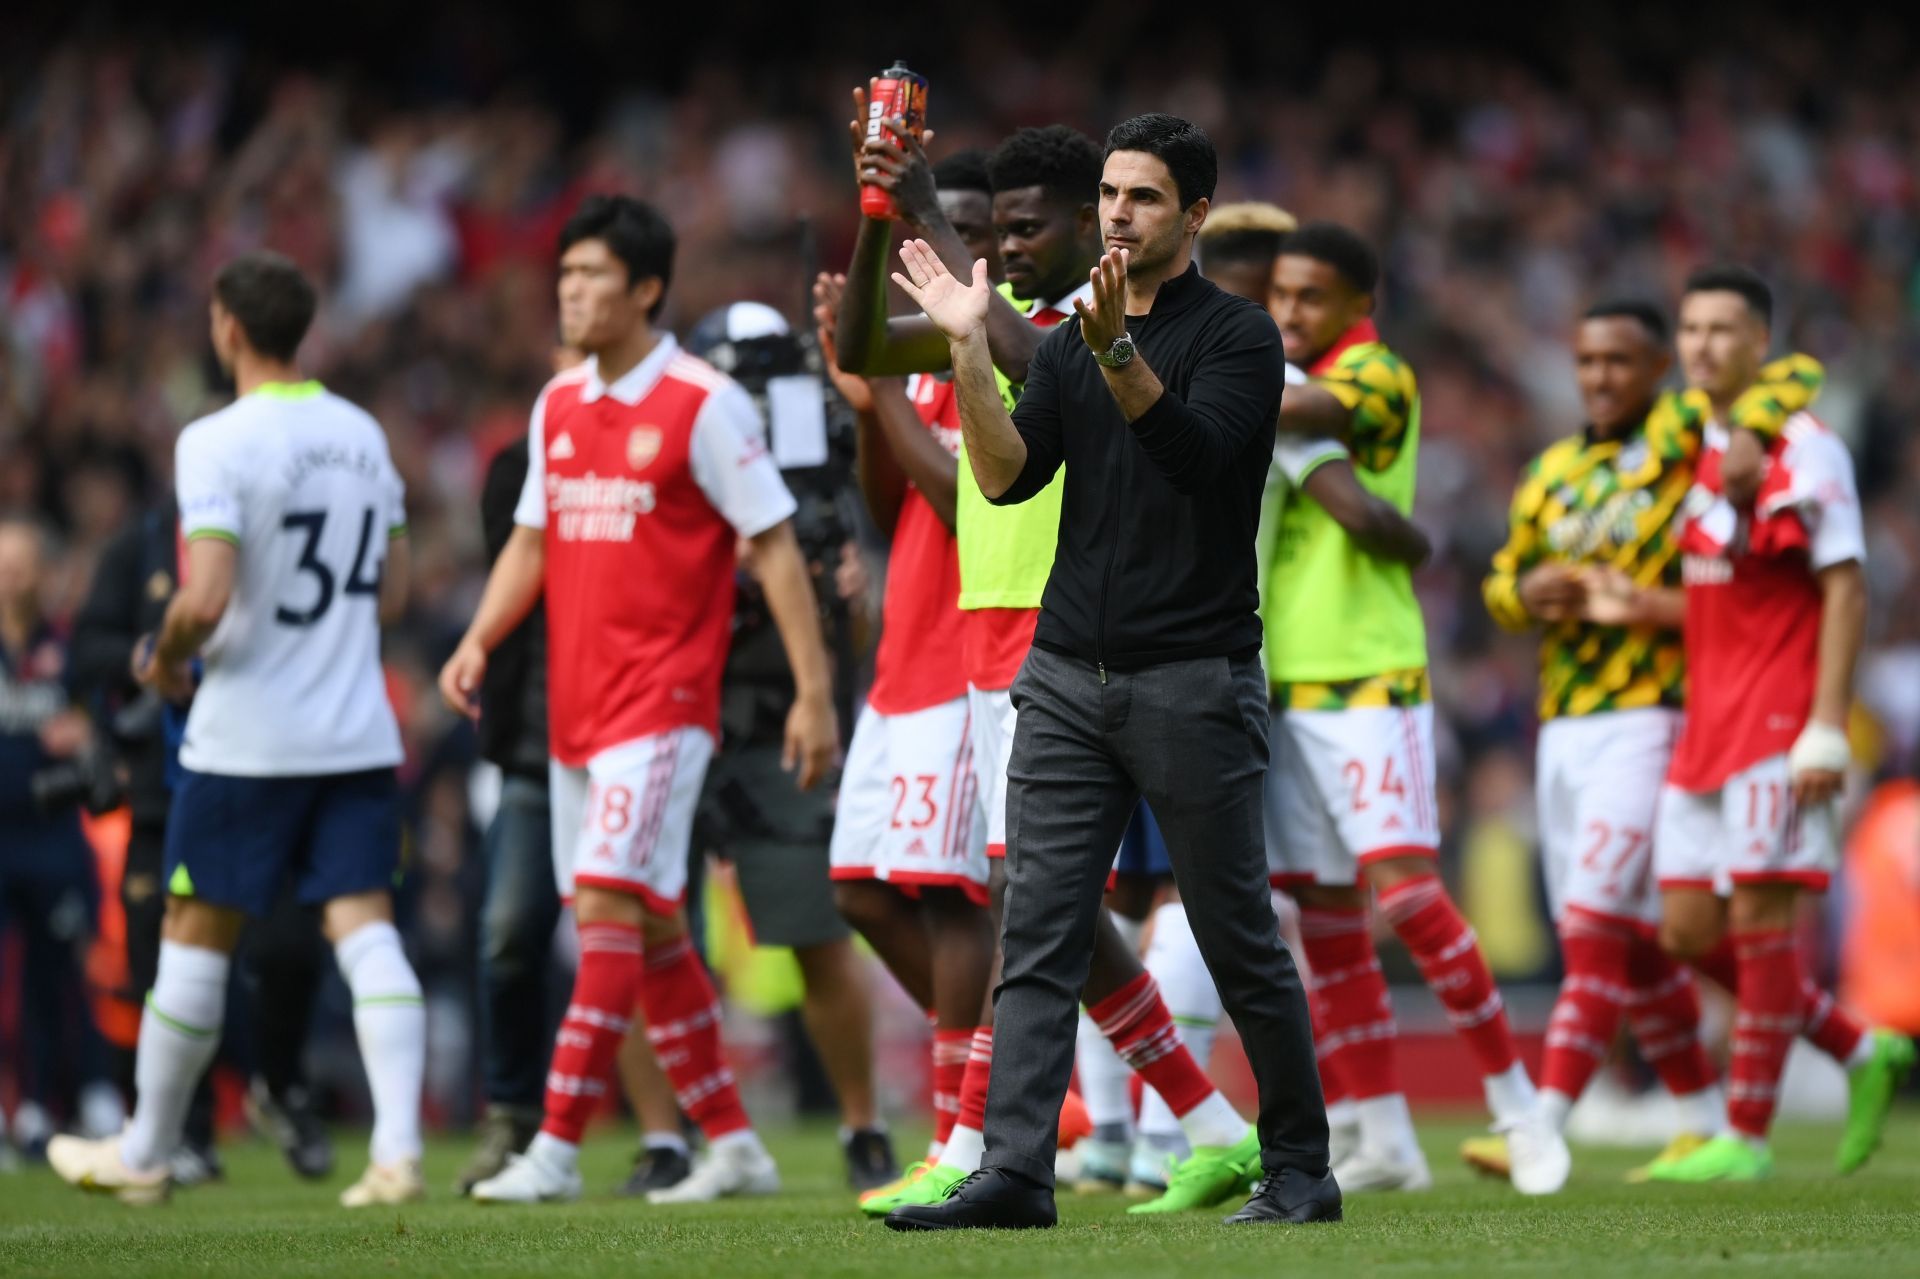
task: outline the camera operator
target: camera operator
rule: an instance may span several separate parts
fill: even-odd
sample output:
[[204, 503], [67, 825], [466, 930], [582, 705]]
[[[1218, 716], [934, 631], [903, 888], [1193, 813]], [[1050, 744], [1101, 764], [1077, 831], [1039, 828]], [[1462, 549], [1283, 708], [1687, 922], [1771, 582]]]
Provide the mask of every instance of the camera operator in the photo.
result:
[[[155, 978], [166, 892], [160, 876], [177, 741], [169, 739], [167, 708], [131, 680], [129, 659], [140, 636], [156, 632], [177, 585], [177, 512], [171, 495], [130, 522], [105, 547], [73, 629], [72, 680], [78, 699], [112, 728], [102, 741], [94, 777], [74, 779], [99, 787], [98, 774], [122, 778], [132, 828], [119, 890], [126, 922], [127, 988], [121, 995], [139, 1005]], [[229, 1027], [254, 1027], [251, 1051], [229, 1051], [254, 1067], [246, 1108], [253, 1125], [276, 1142], [297, 1174], [312, 1179], [332, 1171], [331, 1137], [315, 1110], [302, 1062], [314, 999], [329, 958], [320, 943], [317, 915], [286, 894], [263, 927], [248, 929], [239, 980], [256, 1016], [229, 1019]], [[214, 1147], [211, 1074], [200, 1083], [173, 1166], [176, 1183], [193, 1184], [223, 1175]], [[132, 1053], [124, 1050], [116, 1071], [129, 1093], [132, 1088]], [[176, 737], [183, 715], [171, 711]]]
[[66, 649], [43, 614], [42, 591], [49, 555], [48, 537], [38, 526], [21, 520], [0, 521], [0, 923], [10, 924], [21, 938], [19, 1104], [14, 1116], [14, 1138], [27, 1153], [38, 1156], [52, 1132], [52, 1114], [63, 1114], [71, 1127], [116, 1126], [123, 1113], [107, 1076], [105, 1046], [83, 995], [83, 952], [95, 928], [99, 894], [93, 852], [81, 825], [80, 803], [96, 797], [88, 783], [104, 771], [96, 764], [92, 726], [72, 704]]
[[[695, 825], [691, 882], [697, 885], [706, 852], [731, 862], [756, 943], [792, 948], [806, 986], [800, 1015], [839, 1103], [848, 1179], [860, 1190], [884, 1184], [898, 1175], [891, 1144], [876, 1111], [872, 1074], [872, 1014], [867, 973], [833, 901], [827, 860], [834, 805], [829, 787], [802, 792], [781, 765], [782, 727], [795, 695], [791, 672], [749, 558], [741, 559], [732, 641], [722, 683], [722, 744], [708, 771]], [[769, 428], [769, 447], [796, 502], [795, 531], [812, 573], [828, 649], [834, 656], [836, 710], [841, 723], [849, 723], [859, 617], [846, 597], [858, 592], [852, 491], [853, 419], [843, 402], [827, 390], [819, 348], [795, 337], [779, 312], [760, 303], [737, 303], [708, 314], [690, 333], [686, 348], [732, 378], [754, 397]], [[635, 1176], [669, 1174], [670, 1155], [647, 1151]], [[624, 1078], [644, 1076], [623, 1057]]]

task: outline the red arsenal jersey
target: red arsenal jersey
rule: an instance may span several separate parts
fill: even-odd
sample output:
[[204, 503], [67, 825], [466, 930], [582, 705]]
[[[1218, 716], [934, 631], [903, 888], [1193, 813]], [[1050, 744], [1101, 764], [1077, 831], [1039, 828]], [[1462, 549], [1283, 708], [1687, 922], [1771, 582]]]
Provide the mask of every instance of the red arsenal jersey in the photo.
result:
[[[883, 627], [875, 658], [875, 676], [867, 700], [880, 714], [903, 714], [941, 704], [966, 694], [957, 540], [919, 490], [909, 484], [894, 529], [883, 609]], [[960, 432], [957, 404], [952, 382], [921, 374], [909, 380], [908, 392], [922, 421], [951, 453], [958, 455]]]
[[577, 768], [605, 749], [675, 728], [696, 725], [717, 735], [720, 679], [730, 639], [737, 537], [752, 537], [789, 517], [796, 507], [765, 447], [757, 409], [744, 391], [710, 366], [680, 351], [667, 334], [645, 360], [609, 386], [600, 380], [595, 359], [554, 379], [540, 395], [531, 419], [529, 472], [515, 515], [516, 524], [544, 530], [551, 750], [560, 763]]
[[1787, 752], [1807, 722], [1816, 686], [1822, 599], [1816, 574], [1825, 567], [1864, 559], [1864, 539], [1850, 456], [1841, 442], [1808, 414], [1795, 415], [1769, 450], [1767, 469], [1752, 515], [1737, 512], [1721, 495], [1721, 465], [1728, 436], [1717, 427], [1710, 431], [1688, 502], [1680, 541], [1687, 604], [1684, 635], [1688, 669], [1685, 725], [1668, 773], [1670, 784], [1693, 793], [1718, 790], [1729, 777], [1762, 760]]

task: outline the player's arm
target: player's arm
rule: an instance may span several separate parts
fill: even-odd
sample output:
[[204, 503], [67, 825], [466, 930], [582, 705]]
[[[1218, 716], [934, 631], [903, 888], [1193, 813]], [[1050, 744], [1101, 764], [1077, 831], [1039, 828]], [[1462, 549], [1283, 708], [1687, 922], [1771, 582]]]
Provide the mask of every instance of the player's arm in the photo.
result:
[[188, 665], [218, 626], [231, 600], [237, 567], [238, 545], [224, 536], [197, 536], [189, 539], [185, 551], [184, 582], [170, 602], [161, 625], [151, 644], [143, 644], [134, 652], [135, 678], [169, 700], [182, 702], [191, 697], [193, 684]]
[[886, 379], [874, 383], [874, 424], [881, 439], [873, 442], [885, 450], [898, 469], [923, 495], [950, 532], [957, 525], [957, 460], [924, 423], [898, 380]]
[[1018, 427], [1000, 397], [986, 335], [986, 318], [992, 290], [987, 285], [985, 262], [975, 262], [969, 284], [952, 275], [923, 241], [909, 240], [900, 249], [906, 273], [892, 276], [947, 338], [952, 355], [956, 401], [970, 466], [982, 494], [997, 505], [1023, 502], [1040, 492], [1057, 472], [1063, 456], [1057, 389], [1043, 351], [1030, 367], [1020, 402]]
[[752, 536], [752, 566], [780, 635], [797, 691], [785, 725], [782, 766], [790, 771], [797, 769], [797, 783], [802, 790], [811, 789], [829, 770], [838, 747], [837, 724], [831, 696], [831, 664], [820, 626], [818, 607], [808, 568], [798, 543], [790, 518]]
[[411, 569], [410, 543], [404, 527], [390, 532], [387, 557], [381, 574], [378, 604], [378, 615], [381, 626], [392, 626], [404, 617], [410, 587]]
[[1851, 755], [1846, 729], [1851, 704], [1855, 669], [1865, 633], [1868, 605], [1866, 580], [1861, 562], [1855, 558], [1819, 569], [1816, 576], [1822, 600], [1815, 690], [1810, 720], [1790, 752], [1795, 801], [1805, 806], [1825, 802], [1839, 794]]
[[1278, 419], [1278, 429], [1281, 434], [1305, 437], [1328, 437], [1345, 442], [1351, 437], [1353, 411], [1322, 384], [1310, 381], [1304, 384], [1288, 386], [1284, 394]]
[[517, 524], [490, 572], [473, 621], [439, 674], [439, 689], [449, 708], [476, 720], [480, 710], [477, 697], [491, 651], [525, 619], [539, 599], [544, 585], [545, 530]]
[[[949, 369], [952, 360], [944, 334], [924, 316], [887, 318], [886, 266], [892, 228], [888, 221], [862, 217], [847, 278], [849, 298], [836, 331], [842, 369], [872, 376], [893, 376]], [[962, 279], [969, 277], [973, 263], [964, 243], [941, 210], [923, 144], [908, 134], [902, 119], [888, 121], [895, 135], [869, 143], [865, 138], [866, 96], [855, 89], [855, 118], [849, 123], [857, 178], [891, 192], [910, 235], [923, 239], [953, 274]], [[1013, 382], [1023, 382], [1043, 333], [995, 291], [989, 302], [986, 339], [995, 364]]]
[[1377, 558], [1401, 562], [1417, 569], [1431, 557], [1432, 545], [1425, 533], [1392, 504], [1365, 489], [1359, 482], [1348, 458], [1340, 457], [1321, 460], [1306, 476], [1301, 490], [1314, 499], [1363, 551]]
[[1483, 581], [1483, 599], [1493, 619], [1505, 629], [1521, 633], [1540, 623], [1556, 623], [1578, 618], [1585, 603], [1586, 581], [1578, 565], [1544, 559], [1537, 519], [1547, 489], [1540, 476], [1541, 462], [1537, 458], [1529, 467], [1509, 506], [1509, 538], [1493, 558], [1491, 570]]
[[909, 479], [918, 487], [950, 530], [956, 526], [957, 461], [921, 422], [900, 381], [889, 378], [866, 379], [838, 368], [833, 330], [845, 293], [846, 277], [822, 274], [815, 284], [815, 319], [831, 378], [858, 416], [856, 478], [878, 529], [891, 535]]

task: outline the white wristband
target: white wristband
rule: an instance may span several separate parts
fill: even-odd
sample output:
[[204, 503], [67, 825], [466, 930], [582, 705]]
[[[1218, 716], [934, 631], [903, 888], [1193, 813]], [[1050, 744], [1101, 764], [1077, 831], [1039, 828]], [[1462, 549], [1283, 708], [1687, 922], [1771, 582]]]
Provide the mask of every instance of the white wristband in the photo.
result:
[[1790, 774], [1796, 778], [1806, 772], [1815, 770], [1844, 773], [1851, 763], [1851, 747], [1847, 736], [1842, 730], [1827, 724], [1810, 721], [1802, 731], [1789, 752]]

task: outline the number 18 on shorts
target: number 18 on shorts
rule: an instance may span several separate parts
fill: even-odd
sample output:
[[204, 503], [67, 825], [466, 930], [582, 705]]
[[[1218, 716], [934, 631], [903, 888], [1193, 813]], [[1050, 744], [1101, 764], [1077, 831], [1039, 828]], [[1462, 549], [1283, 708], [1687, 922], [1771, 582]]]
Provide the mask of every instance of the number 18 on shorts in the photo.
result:
[[583, 768], [550, 763], [553, 844], [556, 879], [562, 899], [570, 900], [580, 884], [635, 895], [655, 914], [670, 914], [682, 904], [686, 890], [692, 828], [706, 770], [714, 750], [713, 738], [702, 728], [682, 727], [613, 747], [592, 757]]

